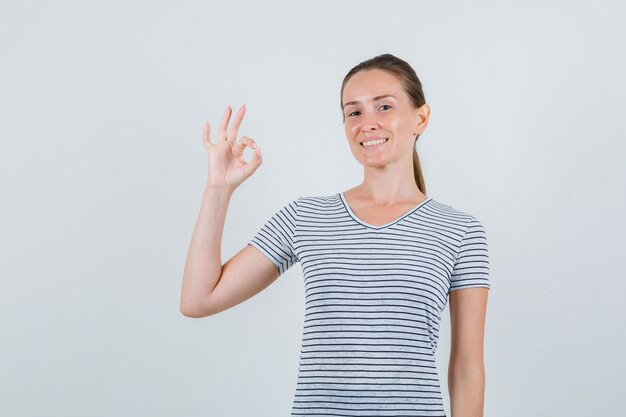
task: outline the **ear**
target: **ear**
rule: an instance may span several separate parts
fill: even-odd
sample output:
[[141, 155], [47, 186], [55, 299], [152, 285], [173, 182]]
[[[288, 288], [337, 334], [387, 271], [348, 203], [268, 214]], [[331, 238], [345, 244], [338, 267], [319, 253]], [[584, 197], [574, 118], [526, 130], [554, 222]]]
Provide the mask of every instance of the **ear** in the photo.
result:
[[416, 125], [417, 133], [413, 133], [414, 135], [421, 134], [426, 127], [427, 126], [430, 114], [430, 107], [429, 105], [425, 103], [418, 109], [417, 110], [417, 115], [419, 122], [417, 126]]
[[421, 118], [424, 119], [429, 119], [430, 115], [430, 106], [426, 103], [425, 103], [418, 109], [418, 113], [419, 113]]

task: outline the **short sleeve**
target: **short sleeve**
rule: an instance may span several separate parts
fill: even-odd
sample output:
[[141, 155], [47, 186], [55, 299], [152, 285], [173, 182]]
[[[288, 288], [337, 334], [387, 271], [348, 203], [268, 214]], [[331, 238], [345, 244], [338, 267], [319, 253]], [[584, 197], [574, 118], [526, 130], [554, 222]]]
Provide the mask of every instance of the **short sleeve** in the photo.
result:
[[460, 244], [458, 255], [451, 276], [451, 284], [450, 291], [466, 288], [475, 287], [483, 287], [490, 288], [489, 259], [486, 231], [479, 220], [472, 216]]
[[277, 267], [280, 276], [290, 268], [290, 267], [298, 261], [293, 242], [296, 226], [298, 199], [288, 203], [272, 215], [258, 231], [248, 243], [248, 244], [257, 248]]

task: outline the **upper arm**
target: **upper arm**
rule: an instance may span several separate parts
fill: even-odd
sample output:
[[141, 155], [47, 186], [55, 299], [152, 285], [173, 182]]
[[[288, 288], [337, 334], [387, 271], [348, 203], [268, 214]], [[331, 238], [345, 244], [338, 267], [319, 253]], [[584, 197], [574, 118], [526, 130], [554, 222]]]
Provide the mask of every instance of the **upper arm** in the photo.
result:
[[267, 287], [299, 260], [293, 245], [294, 240], [298, 202], [293, 200], [279, 209], [268, 219], [251, 239], [248, 244], [222, 266], [220, 277], [213, 290], [201, 305], [196, 307], [193, 317], [202, 317], [218, 313], [247, 300]]
[[489, 289], [481, 287], [467, 288], [450, 292], [449, 301], [451, 328], [450, 368], [463, 367], [483, 366], [483, 352], [486, 311]]
[[257, 294], [274, 282], [280, 274], [276, 265], [257, 249], [248, 244], [226, 262], [222, 267], [220, 278], [203, 305], [197, 306], [197, 310], [193, 316], [202, 317], [219, 313], [241, 303]]
[[458, 255], [452, 272], [449, 298], [451, 329], [451, 338], [450, 367], [452, 371], [483, 366], [483, 355], [484, 333], [488, 292], [491, 286], [488, 248], [486, 231], [481, 222], [473, 216], [471, 216], [459, 245]]

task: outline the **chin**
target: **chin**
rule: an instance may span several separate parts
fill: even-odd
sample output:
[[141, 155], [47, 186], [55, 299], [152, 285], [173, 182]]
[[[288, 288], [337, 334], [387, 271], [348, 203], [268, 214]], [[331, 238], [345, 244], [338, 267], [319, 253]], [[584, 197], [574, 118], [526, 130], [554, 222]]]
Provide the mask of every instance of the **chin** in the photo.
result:
[[386, 166], [391, 161], [386, 158], [379, 158], [373, 159], [369, 158], [365, 158], [359, 157], [361, 158], [356, 158], [359, 163], [364, 166], [367, 167], [377, 168]]

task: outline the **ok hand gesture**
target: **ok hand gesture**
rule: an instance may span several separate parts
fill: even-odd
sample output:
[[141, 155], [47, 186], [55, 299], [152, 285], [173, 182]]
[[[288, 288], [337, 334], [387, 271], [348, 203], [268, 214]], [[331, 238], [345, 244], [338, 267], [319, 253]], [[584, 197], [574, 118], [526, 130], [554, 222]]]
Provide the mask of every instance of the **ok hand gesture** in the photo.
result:
[[[251, 176], [262, 163], [261, 150], [254, 140], [244, 135], [237, 140], [238, 130], [245, 114], [246, 106], [242, 105], [229, 129], [228, 125], [232, 112], [230, 105], [226, 109], [219, 129], [216, 143], [212, 143], [210, 137], [210, 123], [205, 121], [203, 136], [203, 143], [208, 152], [208, 182], [207, 187], [218, 188], [223, 188], [233, 191], [244, 181]], [[247, 163], [243, 158], [243, 152], [249, 145], [254, 151], [253, 158]]]

